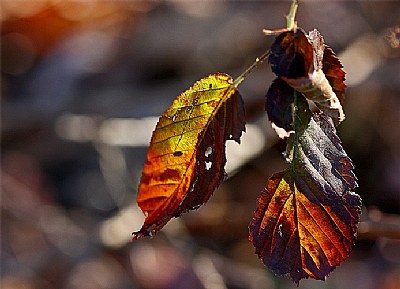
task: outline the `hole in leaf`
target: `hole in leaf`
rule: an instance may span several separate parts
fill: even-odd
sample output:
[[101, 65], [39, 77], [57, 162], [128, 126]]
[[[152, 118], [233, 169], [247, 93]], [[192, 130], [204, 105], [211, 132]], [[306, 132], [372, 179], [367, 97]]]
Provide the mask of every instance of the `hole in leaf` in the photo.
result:
[[207, 147], [206, 151], [205, 152], [205, 157], [207, 157], [207, 158], [211, 155], [212, 151], [213, 151], [211, 147]]
[[182, 155], [183, 153], [180, 151], [175, 151], [173, 154], [173, 155], [178, 157]]
[[212, 166], [212, 162], [207, 162], [205, 163], [206, 167], [205, 166], [206, 170], [210, 170]]

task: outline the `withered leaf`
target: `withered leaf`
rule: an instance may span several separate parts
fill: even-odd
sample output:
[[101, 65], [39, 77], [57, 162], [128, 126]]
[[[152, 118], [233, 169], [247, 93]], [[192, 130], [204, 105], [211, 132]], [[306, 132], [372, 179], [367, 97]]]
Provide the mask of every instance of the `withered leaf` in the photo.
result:
[[314, 62], [313, 49], [307, 37], [302, 29], [298, 28], [296, 32], [291, 31], [282, 33], [276, 37], [275, 41], [271, 47], [271, 52], [268, 59], [272, 70], [276, 75], [291, 78], [307, 77], [314, 69], [313, 64]]
[[356, 226], [359, 221], [361, 198], [352, 191], [357, 187], [356, 179], [352, 171], [353, 164], [342, 148], [331, 119], [324, 114], [315, 114], [312, 118], [306, 108], [296, 119], [296, 132], [290, 136], [287, 151], [290, 160], [290, 164], [287, 170], [276, 174], [269, 179], [266, 187], [259, 197], [253, 219], [249, 227], [250, 233], [249, 237], [256, 249], [256, 253], [270, 269], [279, 275], [289, 274], [294, 282], [298, 283], [300, 279], [310, 277], [322, 280], [337, 266], [348, 257], [356, 236]]
[[325, 46], [324, 44], [324, 40], [322, 36], [318, 30], [314, 29], [315, 30], [310, 31], [308, 35], [308, 38], [313, 48], [314, 54], [314, 70], [317, 70], [322, 69], [323, 65], [323, 59]]
[[343, 66], [338, 58], [330, 47], [325, 45], [323, 60], [323, 67], [322, 69], [333, 90], [338, 98], [341, 104], [343, 104], [345, 99], [345, 91], [346, 87], [345, 80], [345, 73], [343, 70]]
[[[276, 39], [271, 48], [271, 53], [269, 59], [273, 73], [275, 73], [288, 84], [302, 94], [308, 99], [314, 101], [317, 106], [334, 120], [336, 125], [343, 121], [345, 117], [341, 103], [344, 98], [344, 72], [339, 61], [330, 48], [325, 45], [322, 37], [316, 29], [310, 32], [308, 36], [301, 29], [297, 29], [296, 32], [291, 31], [280, 34]], [[325, 73], [329, 74], [326, 77]], [[336, 94], [337, 91], [339, 98]]]
[[226, 162], [225, 151], [225, 141], [231, 139], [239, 142], [242, 132], [245, 128], [243, 101], [236, 88], [231, 77], [225, 74], [213, 74], [198, 81], [189, 89], [182, 93], [162, 115], [153, 133], [139, 188], [138, 199], [138, 205], [147, 216], [141, 230], [135, 233], [133, 239], [154, 235], [173, 217], [179, 217], [182, 213], [196, 208], [205, 203], [224, 178], [224, 166]]
[[279, 127], [289, 131], [293, 130], [292, 112], [293, 98], [294, 89], [287, 84], [286, 82], [279, 78], [276, 78], [270, 87], [267, 93], [266, 98], [265, 109], [268, 115], [269, 120]]

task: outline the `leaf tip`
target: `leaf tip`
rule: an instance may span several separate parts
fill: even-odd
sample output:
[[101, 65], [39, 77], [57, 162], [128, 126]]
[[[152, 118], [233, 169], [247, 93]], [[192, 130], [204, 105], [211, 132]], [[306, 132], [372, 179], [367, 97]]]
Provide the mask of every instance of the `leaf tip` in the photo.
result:
[[142, 238], [149, 237], [151, 238], [155, 236], [156, 234], [155, 230], [149, 230], [151, 231], [144, 229], [139, 230], [141, 231], [133, 232], [132, 235], [132, 241], [134, 241]]

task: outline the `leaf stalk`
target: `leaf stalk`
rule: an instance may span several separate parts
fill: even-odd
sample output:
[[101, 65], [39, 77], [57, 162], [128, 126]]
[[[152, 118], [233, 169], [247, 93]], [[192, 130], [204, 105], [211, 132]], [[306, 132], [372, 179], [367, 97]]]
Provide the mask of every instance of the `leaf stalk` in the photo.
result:
[[299, 111], [298, 104], [298, 97], [297, 92], [298, 91], [294, 90], [293, 95], [294, 98], [292, 108], [292, 112], [294, 131], [294, 142], [292, 159], [291, 163], [293, 167], [294, 164], [295, 165], [296, 160], [299, 153], [298, 149], [299, 141], [299, 128], [298, 109]]
[[293, 0], [289, 14], [286, 16], [287, 26], [286, 28], [290, 31], [295, 30], [296, 30], [297, 26], [297, 21], [295, 21], [295, 17], [297, 12], [298, 4], [298, 0]]
[[243, 72], [240, 76], [235, 79], [233, 85], [234, 87], [238, 87], [239, 84], [256, 68], [265, 61], [265, 60], [268, 56], [270, 52], [270, 49], [267, 50], [267, 51], [263, 53], [260, 57], [257, 57], [254, 63]]

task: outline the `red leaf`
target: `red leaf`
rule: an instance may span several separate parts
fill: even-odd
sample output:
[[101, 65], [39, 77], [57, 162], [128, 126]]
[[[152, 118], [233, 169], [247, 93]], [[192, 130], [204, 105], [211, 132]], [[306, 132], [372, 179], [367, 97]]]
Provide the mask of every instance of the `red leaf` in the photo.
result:
[[345, 94], [346, 84], [344, 83], [345, 79], [345, 72], [342, 70], [343, 66], [338, 58], [333, 51], [329, 46], [325, 46], [324, 54], [323, 59], [323, 71], [330, 84], [332, 88], [339, 100], [342, 105], [345, 99]]
[[314, 116], [304, 128], [300, 127], [290, 138], [288, 149], [288, 153], [291, 163], [286, 171], [276, 174], [269, 179], [266, 188], [259, 197], [253, 219], [249, 226], [250, 232], [249, 237], [256, 249], [257, 254], [270, 269], [279, 275], [289, 274], [294, 282], [298, 283], [300, 279], [310, 277], [322, 280], [337, 266], [348, 257], [356, 235], [356, 225], [359, 220], [361, 201], [360, 197], [351, 191], [357, 186], [352, 170], [354, 166], [345, 153], [335, 132], [334, 126], [327, 116], [321, 114]]

